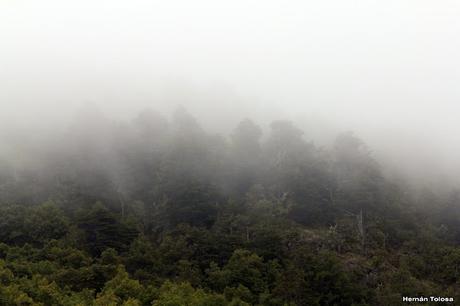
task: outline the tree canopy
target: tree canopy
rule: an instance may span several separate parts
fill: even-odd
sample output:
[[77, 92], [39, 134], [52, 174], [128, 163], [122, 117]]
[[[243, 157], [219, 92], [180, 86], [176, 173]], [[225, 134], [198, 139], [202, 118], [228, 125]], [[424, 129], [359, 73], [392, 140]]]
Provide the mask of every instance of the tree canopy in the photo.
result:
[[199, 306], [204, 305], [403, 305], [401, 296], [445, 296], [460, 298], [460, 192], [439, 193], [435, 190], [420, 190], [402, 182], [388, 178], [364, 142], [352, 133], [340, 134], [331, 148], [317, 148], [292, 121], [274, 120], [265, 136], [262, 128], [249, 119], [242, 120], [228, 137], [207, 132], [191, 114], [182, 108], [174, 113], [171, 120], [152, 110], [145, 110], [130, 122], [116, 122], [99, 113], [83, 112], [52, 147], [26, 146], [22, 153], [26, 164], [0, 160], [0, 305], [131, 305]]

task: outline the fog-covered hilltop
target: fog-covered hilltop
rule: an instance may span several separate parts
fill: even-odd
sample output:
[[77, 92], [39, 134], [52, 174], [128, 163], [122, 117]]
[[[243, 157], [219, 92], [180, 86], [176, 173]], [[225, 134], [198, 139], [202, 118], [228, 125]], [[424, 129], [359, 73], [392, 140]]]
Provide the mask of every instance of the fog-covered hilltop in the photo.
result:
[[4, 305], [301, 305], [399, 305], [402, 296], [444, 295], [458, 298], [460, 239], [460, 194], [454, 189], [445, 190], [421, 188], [404, 179], [386, 175], [386, 169], [375, 160], [371, 149], [353, 132], [339, 132], [331, 146], [319, 147], [304, 135], [304, 131], [289, 120], [275, 120], [265, 129], [249, 118], [243, 119], [227, 136], [208, 130], [182, 106], [168, 116], [150, 109], [143, 110], [131, 120], [116, 120], [92, 108], [83, 109], [65, 128], [54, 130], [11, 129], [2, 136], [2, 157], [0, 165], [0, 302]]
[[20, 0], [0, 3], [0, 306], [216, 306], [405, 305], [409, 302], [432, 302], [431, 297], [446, 297], [458, 304], [460, 297], [460, 96], [460, 0], [308, 1], [117, 0], [101, 1]]

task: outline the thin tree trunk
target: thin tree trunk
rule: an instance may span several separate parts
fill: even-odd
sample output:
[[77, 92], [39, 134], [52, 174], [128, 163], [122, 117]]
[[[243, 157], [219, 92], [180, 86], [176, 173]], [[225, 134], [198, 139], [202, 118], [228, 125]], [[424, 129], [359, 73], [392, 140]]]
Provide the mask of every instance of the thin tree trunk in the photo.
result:
[[357, 217], [357, 222], [359, 233], [360, 233], [362, 250], [365, 251], [365, 236], [363, 220], [363, 213], [362, 209], [361, 209], [359, 214], [355, 217]]

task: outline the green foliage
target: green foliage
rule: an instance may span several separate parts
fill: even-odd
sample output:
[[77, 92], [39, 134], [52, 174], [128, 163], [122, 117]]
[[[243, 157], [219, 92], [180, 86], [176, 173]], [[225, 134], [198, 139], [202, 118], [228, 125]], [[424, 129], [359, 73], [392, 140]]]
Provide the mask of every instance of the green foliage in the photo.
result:
[[83, 117], [85, 124], [92, 128], [92, 134], [76, 125], [68, 131], [74, 143], [56, 153], [55, 160], [43, 165], [41, 171], [15, 169], [14, 165], [0, 165], [0, 306], [29, 305], [83, 306], [212, 305], [246, 306], [251, 305], [286, 306], [303, 305], [402, 305], [401, 296], [451, 296], [460, 300], [460, 192], [439, 195], [427, 189], [417, 193], [405, 184], [385, 177], [363, 142], [351, 133], [339, 134], [332, 149], [318, 148], [303, 138], [303, 132], [290, 121], [276, 121], [271, 124], [269, 137], [262, 138], [262, 129], [249, 120], [241, 122], [228, 140], [221, 136], [207, 134], [190, 114], [181, 108], [174, 115], [171, 123], [155, 112], [145, 111], [131, 123], [116, 124], [98, 114]]
[[126, 250], [131, 242], [137, 235], [136, 229], [118, 220], [115, 215], [99, 203], [97, 203], [93, 208], [81, 216], [78, 221], [78, 227], [84, 231], [85, 235], [85, 242], [92, 254], [99, 254], [107, 248], [113, 248], [117, 250]]
[[61, 211], [53, 203], [45, 203], [29, 210], [19, 205], [0, 206], [0, 213], [3, 217], [0, 222], [0, 241], [11, 244], [21, 245], [25, 243], [42, 244], [48, 240], [61, 238], [68, 232], [68, 222]]
[[215, 189], [209, 185], [204, 185], [197, 182], [191, 182], [185, 181], [176, 185], [173, 192], [169, 196], [168, 204], [165, 209], [165, 213], [167, 218], [173, 226], [183, 223], [189, 224], [193, 226], [200, 226], [209, 227], [214, 223], [217, 213], [217, 205], [220, 199]]
[[227, 305], [228, 303], [223, 295], [217, 294], [207, 293], [201, 289], [194, 289], [191, 285], [187, 283], [183, 283], [175, 284], [167, 281], [162, 285], [160, 289], [158, 298], [154, 301], [152, 305], [165, 306], [206, 306], [223, 305]]

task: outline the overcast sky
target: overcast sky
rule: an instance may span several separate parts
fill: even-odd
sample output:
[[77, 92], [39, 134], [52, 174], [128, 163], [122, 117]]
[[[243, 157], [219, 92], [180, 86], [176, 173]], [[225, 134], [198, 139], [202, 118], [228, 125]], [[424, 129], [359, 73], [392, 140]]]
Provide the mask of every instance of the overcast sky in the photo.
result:
[[102, 1], [0, 0], [0, 121], [12, 124], [66, 118], [83, 104], [98, 104], [104, 111], [120, 117], [129, 116], [145, 106], [168, 110], [179, 104], [187, 105], [210, 125], [250, 114], [260, 119], [277, 117], [290, 118], [311, 129], [311, 137], [328, 132], [322, 123], [330, 123], [330, 129], [353, 129], [377, 150], [397, 161], [401, 157], [418, 160], [411, 166], [417, 168], [429, 161], [453, 173], [460, 171], [460, 103], [460, 0], [411, 0], [255, 1], [248, 0], [216, 1], [166, 1], [112, 0]]

